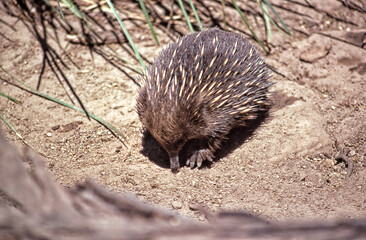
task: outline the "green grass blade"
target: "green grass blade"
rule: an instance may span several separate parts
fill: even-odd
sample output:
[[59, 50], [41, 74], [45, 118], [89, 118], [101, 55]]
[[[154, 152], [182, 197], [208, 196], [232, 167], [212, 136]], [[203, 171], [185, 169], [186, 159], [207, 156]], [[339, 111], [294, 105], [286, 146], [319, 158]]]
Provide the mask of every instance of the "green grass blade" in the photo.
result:
[[[62, 101], [47, 95], [31, 87], [18, 79], [7, 71], [0, 64], [0, 68], [6, 73], [15, 81], [24, 87], [18, 86], [20, 85], [14, 84], [14, 85], [22, 89], [26, 88], [30, 93], [37, 95], [53, 102], [57, 103], [61, 105], [77, 111], [81, 113], [85, 113], [85, 111], [84, 110], [73, 105]], [[111, 133], [115, 136], [128, 148], [130, 148], [124, 143], [126, 142], [127, 144], [127, 140], [123, 134], [111, 124], [103, 120], [91, 113], [87, 112], [88, 115], [93, 119], [111, 131]], [[118, 137], [115, 133], [116, 132], [121, 138]]]
[[136, 48], [134, 43], [127, 30], [125, 26], [122, 21], [118, 15], [117, 11], [116, 10], [110, 0], [107, 0], [107, 2], [109, 6], [113, 12], [119, 23], [122, 28], [125, 35], [134, 51], [144, 70], [145, 71], [146, 71], [146, 67], [139, 53]]
[[59, 0], [57, 0], [58, 7], [60, 12], [60, 14], [63, 20], [65, 20], [65, 18], [61, 7], [60, 4]]
[[197, 13], [196, 9], [192, 1], [193, 0], [189, 0], [189, 3], [193, 11], [198, 24], [201, 31], [203, 30], [203, 27], [198, 14]]
[[263, 1], [270, 9], [275, 15], [279, 20], [282, 25], [286, 31], [287, 34], [291, 36], [292, 34], [290, 30], [288, 29], [286, 25], [283, 21], [279, 15], [273, 7], [267, 0], [263, 0]]
[[[278, 26], [278, 25], [269, 14], [267, 7], [261, 0], [257, 0], [258, 5], [262, 10], [264, 17], [264, 18], [266, 25], [266, 30], [267, 28], [267, 24], [270, 28], [270, 25], [265, 21], [269, 20], [276, 28], [281, 34], [282, 36], [287, 37], [288, 35], [288, 33], [284, 30]], [[267, 40], [268, 38], [268, 31], [267, 33]], [[267, 41], [270, 42], [270, 40]]]
[[16, 135], [18, 137], [25, 143], [26, 143], [23, 137], [16, 131], [14, 127], [12, 127], [12, 126], [0, 113], [0, 119], [13, 131]]
[[269, 52], [270, 51], [266, 49], [263, 43], [257, 36], [253, 30], [251, 28], [248, 22], [244, 16], [242, 12], [236, 3], [235, 0], [232, 0], [232, 3], [239, 14], [247, 27], [252, 34], [254, 38], [265, 52], [268, 54]]
[[22, 102], [16, 99], [1, 92], [0, 91], [0, 96], [3, 96], [14, 102], [18, 104], [22, 104], [20, 103]]
[[78, 18], [86, 20], [86, 16], [78, 9], [76, 5], [75, 5], [69, 0], [62, 0], [62, 1], [70, 10], [70, 11], [74, 12], [72, 13], [78, 17]]
[[66, 17], [65, 19], [64, 17], [61, 6], [59, 3], [59, 0], [58, 2], [58, 6], [60, 9], [60, 11], [57, 11], [57, 9], [53, 7], [49, 1], [47, 0], [43, 0], [43, 1], [51, 10], [53, 12], [58, 15], [61, 15], [64, 22], [69, 26], [71, 26], [71, 24], [67, 21]]
[[273, 21], [269, 15], [268, 12], [268, 10], [265, 4], [259, 0], [258, 1], [258, 3], [262, 10], [264, 14], [263, 16], [264, 16], [265, 25], [267, 34], [267, 38], [268, 46], [272, 41], [272, 35], [271, 20]]
[[186, 11], [183, 4], [182, 0], [178, 0], [178, 3], [180, 7], [187, 22], [189, 28], [192, 33], [194, 33], [194, 30], [191, 23], [189, 19]]
[[145, 18], [149, 26], [150, 30], [151, 31], [155, 41], [158, 46], [160, 46], [160, 44], [156, 35], [155, 31], [151, 22], [147, 11], [144, 3], [143, 0], [139, 0], [139, 3], [142, 10], [145, 16]]

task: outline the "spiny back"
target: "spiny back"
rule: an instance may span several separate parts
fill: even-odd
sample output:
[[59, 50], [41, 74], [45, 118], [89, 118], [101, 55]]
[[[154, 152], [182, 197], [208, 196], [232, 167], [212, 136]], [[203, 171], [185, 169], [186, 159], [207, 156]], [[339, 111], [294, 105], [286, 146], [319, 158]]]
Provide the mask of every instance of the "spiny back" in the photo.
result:
[[238, 34], [225, 32], [215, 28], [198, 33], [188, 35], [181, 39], [176, 43], [170, 44], [167, 48], [162, 51], [148, 71], [148, 75], [144, 79], [144, 84], [147, 89], [147, 96], [149, 100], [158, 99], [169, 102], [176, 107], [197, 102], [204, 105], [213, 111], [219, 110], [223, 113], [233, 114], [234, 115], [240, 113], [244, 114], [253, 111], [260, 110], [261, 106], [267, 106], [266, 92], [269, 85], [268, 80], [269, 76], [267, 67], [255, 48], [242, 36]]

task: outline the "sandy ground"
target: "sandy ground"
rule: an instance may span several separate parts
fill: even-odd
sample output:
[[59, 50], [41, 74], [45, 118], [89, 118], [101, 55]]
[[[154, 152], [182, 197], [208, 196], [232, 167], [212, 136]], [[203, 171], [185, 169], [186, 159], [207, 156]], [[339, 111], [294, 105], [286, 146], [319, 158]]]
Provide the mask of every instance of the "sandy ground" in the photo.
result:
[[[338, 1], [308, 1], [311, 6], [306, 6], [295, 1], [271, 1], [295, 35], [288, 39], [278, 33], [274, 34], [272, 52], [266, 60], [275, 70], [272, 78], [276, 83], [272, 90], [276, 91], [269, 117], [254, 129], [237, 129], [233, 131], [213, 164], [202, 169], [183, 167], [178, 174], [173, 174], [168, 167], [169, 161], [165, 152], [151, 137], [145, 137], [135, 109], [138, 87], [132, 79], [136, 79], [137, 74], [128, 68], [118, 69], [98, 54], [91, 55], [88, 47], [78, 44], [71, 44], [65, 40], [65, 32], [56, 30], [63, 52], [53, 38], [49, 39], [66, 64], [64, 72], [88, 110], [120, 129], [128, 140], [128, 149], [102, 126], [79, 113], [21, 90], [1, 81], [0, 91], [21, 100], [23, 104], [16, 104], [0, 96], [0, 114], [5, 117], [33, 148], [45, 157], [46, 164], [55, 180], [66, 187], [70, 187], [89, 178], [116, 192], [131, 192], [143, 200], [176, 211], [181, 214], [204, 220], [204, 215], [194, 210], [199, 206], [211, 211], [230, 210], [247, 211], [273, 220], [315, 218], [350, 218], [366, 216], [366, 62], [366, 13], [350, 9]], [[11, 16], [1, 7], [0, 28], [0, 62], [3, 67], [24, 82], [35, 87], [41, 70], [43, 51], [38, 42], [22, 22]], [[155, 45], [146, 25], [140, 22], [138, 26], [126, 23], [143, 56], [151, 61], [161, 48]], [[46, 67], [40, 90], [63, 101], [71, 102], [51, 69]], [[122, 45], [110, 44], [124, 58], [138, 65], [124, 42]], [[244, 30], [237, 15], [231, 11], [227, 11], [228, 27]], [[1, 123], [1, 127], [8, 139], [21, 148], [25, 146], [8, 127]], [[172, 41], [172, 34], [167, 35], [162, 28], [157, 28], [158, 36], [163, 45]], [[124, 8], [142, 17], [134, 3], [129, 3]], [[341, 151], [349, 158], [349, 163], [335, 158]], [[212, 19], [222, 20], [220, 13], [213, 11]], [[180, 28], [184, 34], [189, 32], [183, 23]], [[0, 76], [5, 79], [10, 78], [1, 70]], [[209, 6], [211, 1], [202, 1]], [[50, 35], [55, 32], [50, 28]]]

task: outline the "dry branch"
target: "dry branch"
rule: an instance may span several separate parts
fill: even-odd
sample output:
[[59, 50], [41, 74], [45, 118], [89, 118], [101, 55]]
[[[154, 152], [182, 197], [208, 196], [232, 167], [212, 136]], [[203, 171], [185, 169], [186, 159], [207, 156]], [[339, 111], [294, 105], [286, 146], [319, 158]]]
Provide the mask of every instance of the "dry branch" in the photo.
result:
[[313, 223], [287, 223], [273, 224], [245, 213], [223, 213], [210, 217], [210, 223], [202, 224], [179, 216], [170, 212], [142, 203], [130, 195], [121, 195], [108, 191], [103, 187], [89, 181], [70, 189], [63, 188], [51, 179], [40, 157], [30, 150], [26, 150], [23, 157], [6, 140], [0, 132], [0, 239], [142, 239], [366, 239], [366, 219]]

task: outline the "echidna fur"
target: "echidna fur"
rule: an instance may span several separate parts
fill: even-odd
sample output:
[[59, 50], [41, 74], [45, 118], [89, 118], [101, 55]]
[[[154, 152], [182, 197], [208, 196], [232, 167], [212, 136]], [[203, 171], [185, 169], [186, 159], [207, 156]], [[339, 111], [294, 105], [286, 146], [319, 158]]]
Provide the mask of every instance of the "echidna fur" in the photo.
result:
[[255, 119], [261, 111], [267, 111], [270, 105], [268, 88], [271, 84], [269, 71], [267, 66], [255, 47], [240, 34], [223, 31], [216, 28], [213, 28], [185, 36], [176, 43], [169, 44], [156, 58], [147, 71], [146, 75], [141, 78], [141, 87], [137, 102], [137, 111], [141, 121], [144, 126], [169, 154], [171, 169], [175, 170], [179, 168], [179, 161], [178, 154], [187, 141], [193, 140], [197, 147], [187, 159], [187, 165], [200, 167], [204, 160], [212, 161], [215, 152], [220, 146], [222, 141], [232, 128], [246, 124], [247, 120]]

